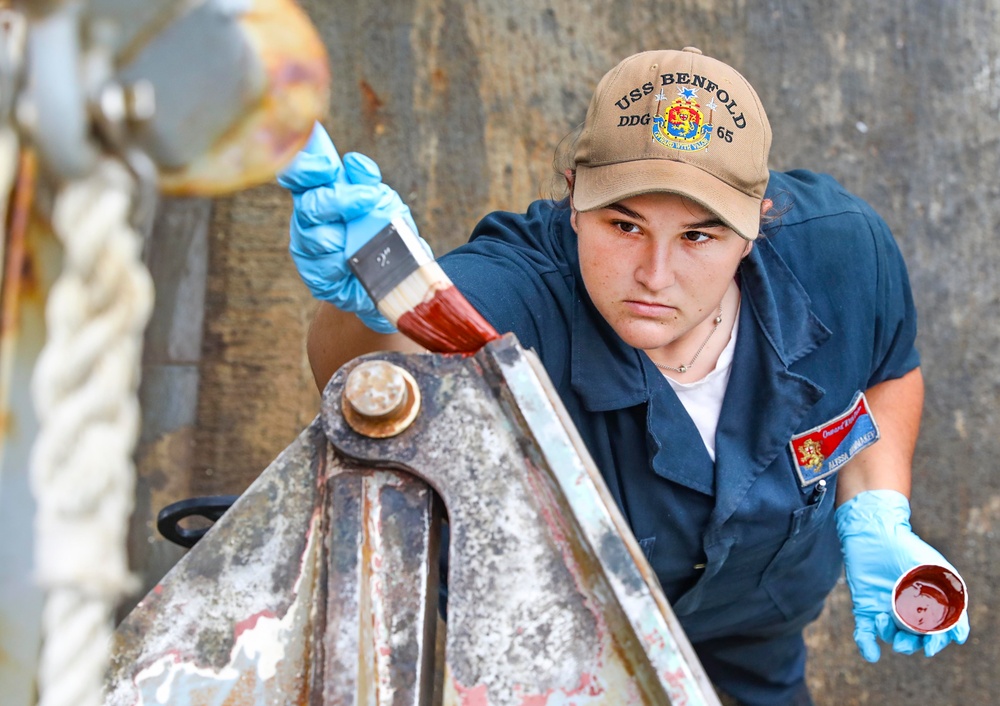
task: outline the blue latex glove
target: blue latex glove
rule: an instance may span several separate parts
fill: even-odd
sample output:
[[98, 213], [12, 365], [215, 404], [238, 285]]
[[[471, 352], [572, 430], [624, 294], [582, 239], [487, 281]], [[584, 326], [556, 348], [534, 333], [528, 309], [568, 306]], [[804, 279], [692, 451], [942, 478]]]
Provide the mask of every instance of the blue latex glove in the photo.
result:
[[409, 210], [396, 192], [381, 182], [381, 171], [372, 159], [357, 153], [347, 153], [342, 162], [323, 126], [316, 122], [309, 143], [278, 176], [278, 183], [292, 193], [294, 206], [290, 224], [290, 253], [302, 279], [316, 298], [329, 302], [341, 310], [354, 313], [370, 328], [380, 333], [392, 333], [396, 329], [378, 311], [360, 282], [349, 269], [346, 259], [378, 232], [382, 224], [397, 216], [403, 216], [417, 233]]
[[854, 639], [864, 659], [870, 662], [878, 661], [881, 651], [875, 636], [892, 645], [896, 652], [911, 654], [921, 649], [930, 657], [942, 650], [950, 642], [965, 643], [970, 629], [967, 613], [950, 631], [935, 635], [917, 635], [897, 628], [892, 616], [891, 595], [895, 582], [908, 570], [919, 564], [941, 564], [954, 569], [939, 552], [919, 538], [911, 529], [909, 501], [901, 493], [889, 490], [875, 490], [860, 493], [837, 509], [835, 517], [845, 563], [846, 574], [852, 598], [855, 621]]

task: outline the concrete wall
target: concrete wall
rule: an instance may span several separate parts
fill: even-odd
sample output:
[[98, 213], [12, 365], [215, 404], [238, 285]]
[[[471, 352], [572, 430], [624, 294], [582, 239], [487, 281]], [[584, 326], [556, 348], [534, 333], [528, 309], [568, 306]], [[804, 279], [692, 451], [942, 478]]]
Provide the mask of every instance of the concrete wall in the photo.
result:
[[[463, 241], [473, 224], [491, 208], [521, 209], [533, 198], [552, 194], [551, 150], [583, 117], [590, 94], [602, 73], [624, 56], [640, 49], [693, 45], [740, 68], [760, 93], [774, 128], [773, 166], [827, 171], [872, 203], [893, 228], [908, 263], [923, 324], [919, 341], [928, 391], [913, 491], [915, 529], [962, 569], [972, 593], [972, 636], [965, 648], [950, 648], [934, 659], [890, 655], [874, 666], [861, 661], [850, 638], [853, 626], [846, 586], [838, 586], [822, 619], [808, 632], [813, 654], [808, 674], [819, 704], [902, 704], [909, 697], [936, 704], [993, 703], [998, 619], [989, 612], [997, 570], [996, 532], [1000, 529], [1000, 480], [994, 472], [1000, 441], [997, 431], [1000, 243], [996, 238], [1000, 120], [1000, 0], [860, 2], [753, 0], [606, 1], [422, 0], [358, 3], [351, 0], [309, 0], [303, 3], [328, 43], [334, 82], [328, 128], [341, 150], [360, 150], [374, 157], [412, 208], [423, 233], [440, 254]], [[185, 428], [184, 466], [191, 471], [184, 490], [192, 494], [240, 492], [315, 413], [317, 400], [305, 361], [303, 341], [312, 306], [284, 251], [289, 202], [277, 187], [265, 186], [213, 204], [208, 231], [209, 262], [195, 429]], [[169, 437], [147, 438], [147, 444], [168, 448]]]

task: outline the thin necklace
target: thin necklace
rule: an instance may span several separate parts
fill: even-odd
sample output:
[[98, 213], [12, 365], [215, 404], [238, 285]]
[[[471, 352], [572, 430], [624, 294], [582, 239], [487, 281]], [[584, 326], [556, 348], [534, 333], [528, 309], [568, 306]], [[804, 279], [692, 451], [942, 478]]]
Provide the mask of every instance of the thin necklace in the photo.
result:
[[655, 366], [661, 369], [676, 372], [681, 374], [685, 373], [692, 367], [707, 344], [718, 328], [722, 320], [722, 307], [720, 303], [718, 314], [714, 320], [714, 326], [704, 341], [698, 349], [691, 360], [687, 365], [682, 365], [678, 367], [674, 367], [667, 365], [654, 362]]

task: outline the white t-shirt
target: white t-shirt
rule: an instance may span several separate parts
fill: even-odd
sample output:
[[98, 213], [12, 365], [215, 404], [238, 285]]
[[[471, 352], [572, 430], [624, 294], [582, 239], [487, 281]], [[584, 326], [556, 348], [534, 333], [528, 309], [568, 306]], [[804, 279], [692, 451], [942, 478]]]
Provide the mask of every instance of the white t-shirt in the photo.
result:
[[720, 355], [715, 367], [706, 377], [692, 383], [683, 383], [670, 378], [666, 378], [694, 422], [713, 462], [715, 458], [715, 438], [720, 412], [731, 371], [739, 325], [739, 309], [737, 309], [735, 322], [728, 343]]

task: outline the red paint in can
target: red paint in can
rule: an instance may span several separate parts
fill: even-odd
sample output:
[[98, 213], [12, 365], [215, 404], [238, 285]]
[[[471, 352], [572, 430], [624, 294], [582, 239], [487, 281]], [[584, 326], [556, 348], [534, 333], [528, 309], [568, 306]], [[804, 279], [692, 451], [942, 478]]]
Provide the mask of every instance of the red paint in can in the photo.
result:
[[900, 627], [918, 634], [928, 634], [941, 632], [951, 629], [959, 620], [967, 605], [967, 591], [962, 578], [946, 567], [935, 565], [920, 565], [904, 574], [897, 582], [893, 594], [895, 618]]

